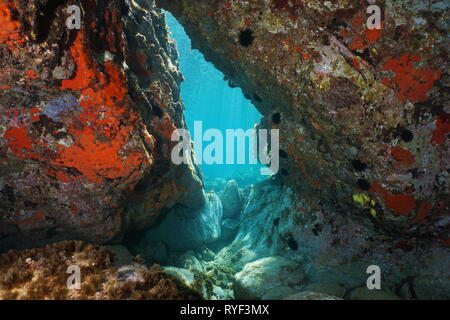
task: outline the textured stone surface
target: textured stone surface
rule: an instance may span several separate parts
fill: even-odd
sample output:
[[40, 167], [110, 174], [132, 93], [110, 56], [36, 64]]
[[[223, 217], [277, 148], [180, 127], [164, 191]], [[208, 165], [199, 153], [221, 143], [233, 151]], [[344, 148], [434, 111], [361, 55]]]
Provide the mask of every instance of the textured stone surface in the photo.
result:
[[415, 299], [420, 299], [450, 300], [450, 277], [437, 277], [423, 276], [419, 276], [412, 280], [412, 288]]
[[[103, 247], [84, 243], [80, 241], [65, 241], [38, 248], [19, 251], [11, 250], [7, 253], [0, 254], [0, 299], [11, 300], [88, 300], [116, 300], [120, 299], [129, 300], [200, 299], [198, 294], [184, 285], [174, 277], [162, 272], [158, 267], [154, 266], [150, 269], [139, 263], [130, 263], [122, 264], [121, 257], [117, 257], [114, 253]], [[67, 288], [69, 266], [78, 266], [81, 274], [80, 288], [76, 289]]]
[[390, 291], [385, 289], [376, 290], [378, 289], [369, 290], [367, 287], [359, 287], [361, 288], [356, 288], [350, 292], [349, 297], [347, 298], [354, 300], [400, 300], [400, 298]]
[[229, 180], [226, 184], [224, 190], [220, 194], [220, 198], [222, 203], [223, 209], [223, 214], [224, 218], [234, 218], [238, 214], [239, 214], [242, 208], [243, 201], [243, 197], [238, 185], [235, 180]]
[[[260, 259], [247, 264], [243, 268], [240, 272], [235, 275], [234, 290], [235, 298], [240, 299], [260, 299], [265, 295], [269, 295], [272, 290], [280, 292], [279, 287], [286, 287], [294, 289], [300, 287], [304, 280], [304, 274], [299, 265], [293, 261], [283, 257], [275, 256]], [[282, 290], [285, 296], [287, 291]], [[279, 299], [284, 295], [280, 294]]]
[[114, 266], [116, 267], [120, 267], [124, 265], [130, 264], [133, 262], [134, 258], [130, 251], [124, 246], [122, 245], [110, 245], [108, 246], [104, 246], [107, 250], [111, 251], [114, 255]]
[[169, 249], [165, 243], [161, 241], [141, 241], [138, 246], [133, 249], [146, 261], [144, 262], [152, 264], [155, 263], [161, 265], [166, 265], [169, 253]]
[[[310, 284], [323, 284], [328, 286], [341, 287], [348, 290], [366, 285], [366, 281], [369, 276], [366, 271], [368, 266], [376, 264], [381, 268], [382, 288], [389, 288], [395, 293], [404, 283], [417, 276], [428, 276], [434, 279], [446, 279], [450, 276], [450, 255], [448, 249], [431, 243], [426, 239], [382, 235], [370, 222], [360, 223], [348, 217], [335, 213], [329, 208], [325, 207], [325, 215], [320, 210], [309, 207], [308, 201], [299, 199], [293, 190], [284, 185], [277, 183], [276, 178], [254, 186], [240, 219], [240, 228], [233, 242], [219, 252], [215, 262], [232, 267], [237, 273], [248, 263], [266, 256], [281, 256], [297, 262], [306, 274], [306, 286]], [[439, 285], [426, 287], [428, 297], [441, 296], [448, 286], [441, 280]]]
[[0, 0], [0, 17], [3, 27], [0, 37], [0, 250], [15, 247], [28, 247], [62, 239], [81, 239], [98, 242], [118, 240], [126, 230], [152, 225], [162, 209], [179, 203], [196, 208], [203, 206], [202, 179], [197, 169], [192, 165], [175, 166], [170, 162], [171, 134], [174, 129], [184, 127], [183, 106], [180, 101], [179, 84], [182, 78], [176, 62], [177, 55], [173, 42], [169, 42], [163, 16], [154, 6], [152, 1], [142, 1], [140, 6], [134, 1], [118, 1], [98, 2], [90, 0], [73, 1], [83, 10], [82, 30], [70, 30], [66, 28], [66, 8], [62, 2], [34, 0], [30, 1]]
[[175, 277], [188, 287], [193, 287], [195, 283], [195, 279], [193, 274], [189, 270], [181, 268], [173, 267], [163, 267], [162, 271], [167, 274]]
[[191, 283], [191, 288], [193, 288], [202, 295], [205, 299], [214, 300], [228, 300], [234, 298], [233, 287], [234, 272], [226, 265], [215, 260], [215, 254], [210, 250], [204, 247], [203, 247], [193, 251], [189, 251], [181, 255], [177, 254], [172, 256], [171, 265], [190, 271], [193, 274], [195, 281]]
[[338, 298], [337, 297], [321, 293], [309, 291], [303, 291], [305, 292], [301, 292], [285, 297], [284, 300], [342, 300]]
[[340, 298], [344, 298], [346, 291], [344, 287], [338, 284], [328, 283], [311, 283], [302, 288], [305, 291], [317, 292], [319, 293], [326, 294]]
[[220, 238], [221, 233], [222, 206], [218, 196], [212, 193], [209, 193], [204, 195], [206, 198], [204, 207], [199, 210], [193, 210], [182, 206], [178, 206], [170, 211], [162, 218], [160, 223], [147, 231], [141, 241], [142, 245], [155, 241], [165, 242], [171, 251], [186, 251], [190, 249], [194, 249], [206, 244], [212, 243]]
[[226, 219], [222, 221], [221, 226], [221, 241], [226, 242], [233, 240], [235, 236], [236, 236], [239, 229], [239, 221], [230, 219]]
[[448, 180], [449, 152], [448, 58], [448, 23], [445, 16], [449, 6], [442, 2], [406, 0], [402, 1], [377, 1], [383, 12], [382, 30], [369, 30], [366, 26], [368, 1], [304, 1], [262, 0], [248, 1], [158, 0], [157, 3], [171, 11], [185, 27], [195, 46], [248, 95], [264, 116], [260, 128], [280, 128], [281, 158], [281, 175], [286, 182], [293, 186], [299, 196], [323, 212], [326, 201], [340, 214], [351, 214], [354, 219], [373, 220], [379, 229], [393, 233], [425, 234], [444, 246], [449, 246], [449, 187]]
[[296, 292], [296, 290], [292, 288], [284, 286], [278, 286], [280, 287], [276, 287], [272, 288], [261, 297], [261, 300], [279, 300]]

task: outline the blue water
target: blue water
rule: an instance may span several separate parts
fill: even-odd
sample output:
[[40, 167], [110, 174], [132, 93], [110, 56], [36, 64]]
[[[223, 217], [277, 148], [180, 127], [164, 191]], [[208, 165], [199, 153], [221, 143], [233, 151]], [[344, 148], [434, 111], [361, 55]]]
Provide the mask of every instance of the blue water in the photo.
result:
[[[241, 129], [246, 130], [254, 127], [260, 120], [261, 116], [252, 103], [245, 98], [240, 88], [231, 88], [224, 79], [224, 75], [210, 63], [206, 61], [200, 51], [191, 49], [191, 42], [180, 23], [169, 13], [165, 13], [171, 36], [176, 42], [179, 55], [180, 67], [185, 79], [181, 86], [182, 99], [185, 106], [185, 118], [193, 139], [194, 139], [194, 121], [202, 121], [203, 134], [207, 129], [214, 128], [220, 130], [223, 135], [226, 148], [225, 137], [226, 129]], [[254, 183], [264, 178], [259, 172], [261, 164], [249, 164], [249, 142], [246, 141], [246, 159], [245, 164], [202, 164], [201, 168], [205, 176], [205, 180], [218, 178], [227, 179], [233, 178], [242, 184]], [[204, 150], [210, 142], [203, 142]], [[226, 156], [224, 150], [223, 162]]]

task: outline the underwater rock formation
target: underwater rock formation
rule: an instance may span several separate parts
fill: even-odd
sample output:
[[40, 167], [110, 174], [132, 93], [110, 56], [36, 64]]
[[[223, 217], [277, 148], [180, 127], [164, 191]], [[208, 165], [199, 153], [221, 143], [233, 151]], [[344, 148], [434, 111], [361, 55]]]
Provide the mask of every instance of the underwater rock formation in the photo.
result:
[[224, 219], [221, 224], [221, 242], [226, 243], [227, 243], [234, 239], [239, 229], [239, 220], [228, 219]]
[[80, 239], [100, 243], [119, 240], [127, 230], [153, 225], [161, 211], [178, 203], [197, 209], [203, 207], [202, 176], [194, 165], [174, 166], [170, 160], [171, 134], [175, 129], [185, 127], [179, 85], [182, 79], [176, 60], [177, 53], [173, 43], [168, 37], [163, 14], [154, 7], [153, 1], [109, 1], [78, 0], [71, 3], [81, 7], [83, 28], [79, 30], [70, 30], [65, 26], [68, 16], [64, 2], [42, 0], [18, 1], [0, 0], [0, 20], [5, 27], [0, 34], [0, 249], [32, 247], [63, 239]]
[[220, 199], [215, 193], [209, 193], [205, 195], [205, 206], [199, 210], [190, 209], [183, 206], [176, 206], [165, 215], [161, 217], [160, 223], [156, 226], [147, 230], [141, 240], [142, 245], [156, 241], [165, 243], [171, 251], [179, 251], [181, 252], [197, 248], [203, 245], [217, 241], [221, 236], [222, 206]]
[[240, 86], [264, 116], [261, 128], [280, 129], [281, 178], [293, 188], [299, 197], [308, 201], [325, 215], [325, 202], [342, 215], [351, 215], [354, 220], [372, 220], [377, 229], [394, 234], [422, 234], [443, 246], [449, 246], [449, 141], [448, 48], [448, 6], [445, 2], [376, 0], [382, 11], [381, 29], [366, 28], [368, 1], [299, 1], [265, 0], [246, 1], [158, 0], [157, 4], [170, 11], [184, 26], [195, 47], [234, 83]]
[[[304, 280], [304, 274], [299, 265], [293, 261], [283, 257], [276, 256], [259, 259], [245, 265], [241, 271], [235, 275], [234, 291], [236, 299], [260, 299], [270, 294], [270, 299], [279, 299], [293, 293], [299, 289]], [[273, 295], [275, 291], [277, 294]]]
[[[235, 272], [221, 261], [217, 260], [215, 253], [206, 247], [202, 247], [198, 249], [189, 251], [184, 254], [173, 256], [172, 264], [178, 266], [180, 270], [179, 279], [183, 279], [184, 283], [190, 288], [200, 293], [205, 299], [218, 300], [228, 300], [234, 298], [234, 294], [233, 285]], [[194, 281], [185, 281], [193, 278], [189, 274], [192, 274]], [[165, 266], [162, 270], [168, 270]], [[182, 273], [186, 275], [181, 277]], [[168, 273], [173, 275], [173, 273]]]
[[[149, 269], [140, 264], [130, 263], [117, 267], [114, 253], [103, 247], [91, 245], [78, 241], [66, 241], [49, 245], [44, 248], [19, 251], [12, 250], [0, 255], [0, 299], [12, 300], [17, 299], [72, 299], [76, 300], [83, 299], [143, 299], [147, 300], [176, 299], [200, 299], [199, 295], [186, 287], [179, 281], [163, 272], [156, 266]], [[67, 289], [67, 279], [71, 275], [67, 273], [68, 267], [75, 265], [80, 268], [80, 279], [82, 283], [79, 289]]]
[[[164, 16], [152, 0], [73, 0], [83, 11], [83, 29], [70, 31], [66, 26], [65, 2], [45, 0], [0, 0], [0, 125], [0, 250], [38, 246], [65, 239], [80, 239], [98, 243], [119, 242], [127, 231], [145, 229], [144, 236], [136, 249], [149, 262], [168, 263], [161, 271], [127, 261], [130, 257], [124, 248], [113, 248], [122, 257], [116, 261], [108, 250], [78, 242], [64, 242], [38, 249], [0, 254], [0, 298], [7, 299], [115, 299], [167, 299], [199, 297], [167, 274], [175, 275], [190, 288], [211, 299], [249, 298], [268, 299], [365, 299], [369, 298], [450, 299], [449, 109], [448, 78], [448, 5], [443, 2], [377, 0], [383, 11], [382, 30], [369, 30], [366, 26], [367, 1], [233, 0], [157, 0], [158, 4], [172, 12], [187, 29], [195, 47], [250, 98], [264, 116], [258, 128], [280, 129], [280, 170], [276, 177], [240, 191], [235, 184], [220, 180], [212, 181], [208, 187], [222, 192], [222, 202], [216, 194], [204, 192], [202, 176], [189, 154], [190, 163], [176, 166], [170, 161], [171, 135], [176, 128], [185, 128], [176, 47], [168, 36]], [[79, 292], [69, 292], [65, 286], [66, 267], [72, 263], [79, 264], [88, 280]], [[364, 289], [367, 278], [366, 267], [375, 264], [381, 266], [384, 290], [370, 293]], [[204, 246], [233, 240], [216, 255]], [[256, 180], [243, 175], [235, 178], [241, 186]]]
[[223, 191], [220, 194], [220, 198], [222, 203], [223, 209], [223, 215], [224, 219], [230, 218], [234, 218], [238, 214], [239, 214], [242, 208], [243, 198], [242, 194], [236, 181], [234, 180], [229, 180], [226, 184]]
[[[386, 298], [390, 292], [405, 299], [416, 299], [421, 292], [420, 299], [450, 299], [450, 256], [448, 248], [433, 245], [428, 239], [404, 237], [397, 235], [381, 237], [375, 226], [358, 222], [348, 216], [341, 215], [333, 212], [331, 207], [324, 206], [325, 214], [320, 209], [311, 207], [308, 200], [299, 198], [293, 190], [274, 178], [254, 186], [240, 218], [240, 228], [236, 237], [232, 243], [220, 251], [215, 259], [216, 263], [229, 266], [238, 274], [256, 260], [270, 256], [280, 256], [294, 261], [305, 274], [305, 282], [299, 291], [311, 291], [334, 295], [345, 299], [352, 289], [365, 286], [368, 275], [366, 270], [369, 265], [381, 266], [383, 289], [387, 289]], [[364, 297], [365, 292], [355, 292], [351, 297], [356, 299]]]

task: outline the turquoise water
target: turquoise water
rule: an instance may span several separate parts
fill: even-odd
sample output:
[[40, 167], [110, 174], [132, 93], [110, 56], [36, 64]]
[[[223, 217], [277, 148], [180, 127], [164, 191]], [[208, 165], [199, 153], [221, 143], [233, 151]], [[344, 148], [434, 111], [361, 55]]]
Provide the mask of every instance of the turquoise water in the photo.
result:
[[[181, 93], [185, 109], [185, 118], [193, 139], [194, 139], [194, 121], [202, 121], [203, 134], [208, 129], [213, 128], [218, 129], [223, 134], [225, 149], [226, 147], [226, 129], [241, 129], [246, 130], [254, 127], [260, 120], [261, 116], [252, 103], [245, 98], [240, 88], [231, 88], [224, 79], [224, 75], [210, 63], [206, 61], [200, 51], [191, 49], [191, 42], [183, 28], [171, 14], [165, 13], [171, 36], [176, 42], [179, 54], [180, 67], [185, 79], [181, 86]], [[206, 179], [222, 178], [226, 179], [233, 178], [242, 184], [253, 183], [264, 178], [259, 172], [261, 164], [249, 164], [249, 142], [247, 138], [245, 151], [246, 157], [245, 164], [209, 164], [203, 163], [201, 167]], [[225, 162], [226, 150], [223, 150], [223, 161]], [[210, 142], [203, 142], [204, 150]], [[237, 162], [235, 151], [235, 163]]]

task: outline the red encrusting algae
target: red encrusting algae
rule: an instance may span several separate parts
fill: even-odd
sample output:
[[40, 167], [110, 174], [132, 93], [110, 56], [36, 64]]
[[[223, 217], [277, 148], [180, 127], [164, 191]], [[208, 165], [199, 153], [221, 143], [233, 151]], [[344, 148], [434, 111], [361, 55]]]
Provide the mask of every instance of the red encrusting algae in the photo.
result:
[[28, 158], [38, 158], [33, 152], [32, 141], [29, 137], [27, 133], [26, 129], [18, 127], [11, 127], [4, 133], [4, 137], [8, 140], [9, 146], [12, 152], [21, 157]]
[[403, 164], [407, 165], [411, 164], [415, 162], [415, 160], [414, 156], [412, 152], [408, 150], [406, 150], [399, 146], [396, 146], [392, 148], [391, 147], [390, 151], [394, 159]]
[[0, 44], [6, 44], [10, 50], [17, 50], [17, 45], [24, 42], [25, 40], [21, 34], [20, 35], [21, 26], [20, 22], [16, 21], [13, 17], [12, 11], [15, 7], [14, 1], [0, 0], [0, 23], [2, 27], [0, 30]]
[[109, 61], [105, 62], [106, 75], [97, 69], [94, 62], [83, 44], [83, 36], [80, 31], [70, 51], [76, 62], [78, 70], [74, 79], [62, 81], [61, 90], [70, 89], [76, 91], [81, 91], [80, 105], [84, 109], [79, 117], [83, 125], [81, 128], [73, 123], [68, 132], [75, 138], [75, 143], [69, 148], [63, 148], [60, 152], [60, 157], [55, 161], [57, 164], [76, 168], [94, 182], [102, 183], [104, 178], [111, 179], [128, 176], [146, 160], [140, 152], [129, 152], [123, 159], [119, 153], [123, 152], [123, 147], [129, 142], [137, 117], [124, 106], [126, 102], [126, 84], [125, 77], [115, 65]]
[[[104, 183], [105, 179], [112, 179], [130, 176], [133, 172], [143, 164], [150, 164], [150, 160], [146, 157], [139, 144], [131, 146], [132, 134], [139, 119], [126, 105], [127, 87], [125, 76], [111, 61], [105, 61], [103, 73], [96, 64], [83, 43], [83, 33], [79, 32], [70, 50], [77, 66], [77, 72], [73, 79], [62, 81], [61, 90], [71, 89], [80, 93], [80, 104], [82, 111], [78, 114], [74, 114], [77, 118], [68, 125], [67, 133], [75, 141], [69, 146], [58, 144], [58, 149], [52, 151], [43, 143], [34, 143], [51, 153], [52, 157], [46, 156], [43, 151], [38, 155], [33, 152], [33, 141], [30, 134], [24, 127], [11, 127], [5, 133], [5, 137], [8, 141], [10, 150], [18, 156], [24, 158], [45, 160], [49, 165], [75, 168], [91, 181], [98, 183]], [[62, 181], [72, 180], [79, 177], [69, 176], [62, 171], [52, 170], [50, 175]], [[37, 110], [33, 109], [30, 117], [32, 121], [37, 120]]]
[[380, 29], [368, 29], [366, 23], [366, 19], [361, 12], [353, 17], [351, 21], [351, 29], [346, 28], [341, 30], [339, 34], [345, 38], [351, 38], [348, 46], [350, 50], [365, 50], [370, 45], [376, 43], [382, 34]]
[[423, 69], [423, 70], [414, 69], [413, 64], [421, 61], [421, 59], [418, 55], [406, 53], [397, 59], [393, 58], [387, 60], [382, 69], [385, 71], [393, 71], [396, 75], [390, 79], [386, 78], [382, 79], [382, 83], [391, 88], [396, 87], [398, 91], [397, 96], [402, 102], [406, 102], [407, 98], [411, 102], [420, 102], [428, 100], [427, 94], [433, 87], [435, 81], [440, 79], [442, 72]]
[[404, 215], [408, 214], [416, 208], [416, 202], [414, 198], [411, 194], [392, 194], [387, 190], [383, 188], [379, 182], [374, 182], [370, 190], [372, 192], [378, 193], [384, 200], [385, 204], [399, 215]]

